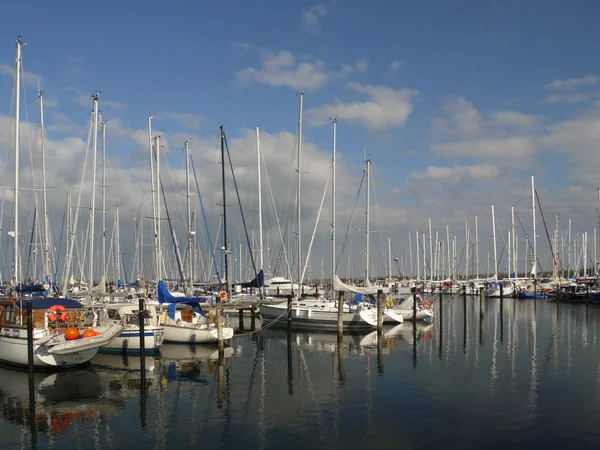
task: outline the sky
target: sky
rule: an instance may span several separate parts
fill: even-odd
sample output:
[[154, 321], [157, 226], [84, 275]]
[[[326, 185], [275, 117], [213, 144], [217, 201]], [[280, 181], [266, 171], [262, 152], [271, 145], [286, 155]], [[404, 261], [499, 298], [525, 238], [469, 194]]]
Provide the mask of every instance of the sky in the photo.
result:
[[[185, 177], [184, 140], [190, 143], [213, 239], [217, 234], [220, 204], [219, 126], [224, 124], [249, 228], [257, 236], [256, 126], [260, 126], [260, 140], [275, 206], [268, 200], [269, 188], [263, 183], [265, 214], [271, 272], [279, 239], [275, 224], [275, 209], [284, 228], [287, 220], [294, 224], [298, 111], [298, 92], [304, 92], [302, 173], [302, 236], [306, 253], [330, 167], [332, 140], [331, 117], [337, 117], [337, 239], [340, 254], [346, 232], [349, 238], [340, 262], [340, 275], [360, 275], [364, 269], [364, 189], [350, 225], [366, 155], [372, 161], [371, 186], [372, 273], [386, 274], [388, 241], [409, 272], [409, 232], [415, 258], [415, 232], [429, 234], [428, 219], [446, 242], [446, 226], [464, 249], [466, 221], [470, 230], [471, 253], [477, 214], [482, 272], [492, 249], [491, 205], [495, 205], [501, 271], [506, 269], [506, 250], [503, 242], [510, 228], [511, 205], [517, 210], [520, 260], [525, 257], [525, 235], [532, 236], [531, 174], [534, 178], [550, 236], [554, 231], [555, 214], [560, 214], [560, 236], [568, 239], [568, 218], [572, 219], [572, 237], [581, 252], [582, 232], [588, 231], [588, 268], [594, 263], [593, 233], [598, 224], [600, 113], [600, 62], [594, 58], [600, 7], [595, 1], [424, 1], [420, 2], [298, 1], [146, 2], [108, 0], [99, 4], [65, 1], [58, 7], [47, 2], [4, 5], [0, 41], [0, 141], [7, 165], [2, 177], [12, 186], [13, 126], [11, 117], [16, 36], [21, 34], [27, 45], [23, 52], [25, 95], [22, 99], [22, 160], [34, 163], [21, 166], [21, 176], [33, 186], [40, 177], [38, 82], [44, 92], [53, 245], [58, 248], [67, 190], [72, 190], [75, 205], [80, 189], [94, 92], [99, 92], [99, 103], [107, 134], [107, 223], [112, 227], [116, 204], [120, 207], [121, 238], [129, 261], [134, 253], [133, 217], [147, 217], [150, 196], [147, 115], [153, 114], [153, 132], [163, 135], [162, 172], [182, 248], [185, 244]], [[330, 196], [326, 195], [308, 270], [312, 277], [330, 276]], [[230, 246], [244, 239], [234, 193], [230, 189]], [[538, 210], [538, 240], [540, 265], [550, 271], [548, 242]], [[2, 219], [5, 232], [8, 227], [11, 192], [5, 188]], [[89, 162], [80, 206], [89, 208]], [[287, 243], [294, 248], [296, 225], [288, 225]], [[78, 226], [82, 235], [87, 225], [87, 214]], [[30, 240], [29, 232], [22, 231], [21, 241]], [[30, 207], [24, 224], [32, 224]], [[243, 252], [237, 262], [250, 262]]]

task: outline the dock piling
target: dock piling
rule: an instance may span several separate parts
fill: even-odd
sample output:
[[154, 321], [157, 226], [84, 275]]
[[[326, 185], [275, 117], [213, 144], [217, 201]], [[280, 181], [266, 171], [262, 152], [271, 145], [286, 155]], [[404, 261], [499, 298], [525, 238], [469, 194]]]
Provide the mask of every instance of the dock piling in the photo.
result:
[[139, 324], [140, 354], [140, 370], [142, 375], [142, 379], [145, 379], [145, 311], [144, 298], [140, 297], [139, 301], [138, 316]]
[[384, 295], [382, 290], [378, 290], [377, 293], [377, 326], [378, 338], [380, 334], [381, 336], [382, 331], [383, 321], [383, 307]]

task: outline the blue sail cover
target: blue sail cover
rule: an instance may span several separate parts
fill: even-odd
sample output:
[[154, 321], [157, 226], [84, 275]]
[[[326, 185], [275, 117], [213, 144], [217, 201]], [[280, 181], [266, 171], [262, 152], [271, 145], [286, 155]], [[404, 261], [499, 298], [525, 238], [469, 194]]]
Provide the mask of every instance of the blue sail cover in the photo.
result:
[[[163, 304], [164, 303], [171, 304], [169, 307], [169, 312], [171, 312], [171, 306], [178, 304], [186, 304], [194, 306], [194, 311], [198, 312], [203, 315], [205, 315], [200, 307], [200, 303], [206, 303], [206, 298], [190, 297], [176, 297], [170, 294], [166, 286], [161, 279], [158, 283], [157, 291], [159, 303]], [[172, 309], [174, 316], [174, 308]]]
[[25, 309], [28, 303], [32, 303], [32, 309], [49, 309], [51, 306], [58, 305], [62, 306], [68, 309], [76, 309], [83, 308], [82, 304], [74, 300], [63, 298], [59, 298], [48, 297], [44, 298], [21, 299], [16, 302], [17, 308]]
[[254, 280], [251, 281], [246, 283], [242, 283], [241, 286], [243, 288], [259, 288], [263, 286], [264, 284], [264, 273], [262, 269], [261, 269], [256, 276]]

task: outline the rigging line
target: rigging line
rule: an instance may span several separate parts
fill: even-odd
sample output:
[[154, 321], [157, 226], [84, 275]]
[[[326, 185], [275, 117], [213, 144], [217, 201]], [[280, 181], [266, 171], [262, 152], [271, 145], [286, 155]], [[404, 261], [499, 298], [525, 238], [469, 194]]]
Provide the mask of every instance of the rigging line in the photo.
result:
[[[239, 192], [231, 157], [228, 145], [227, 138], [223, 127], [223, 134], [225, 147], [227, 151], [228, 160], [236, 193], [244, 230], [248, 247], [250, 259], [251, 261], [255, 277], [257, 277], [258, 273], [256, 269], [256, 266], [253, 253], [251, 246], [251, 242], [248, 233], [245, 217], [243, 210], [241, 199]], [[262, 299], [262, 291], [263, 290], [259, 289], [259, 295]]]
[[60, 259], [62, 244], [63, 233], [64, 231], [67, 214], [68, 200], [66, 200], [65, 203], [65, 209], [64, 207], [65, 212], [63, 215], [63, 220], [61, 226], [61, 230], [59, 240], [58, 255], [58, 260], [55, 265], [54, 278], [55, 282], [57, 280], [58, 272], [58, 268], [60, 264]]
[[325, 199], [330, 178], [332, 174], [333, 164], [331, 164], [328, 175], [325, 185], [320, 205], [315, 224], [308, 249], [305, 264], [303, 269], [300, 284], [301, 287], [307, 269], [310, 258], [310, 256], [314, 239], [319, 222], [321, 213], [323, 208], [323, 204]]
[[[292, 279], [291, 278], [291, 269], [285, 246], [284, 236], [281, 230], [281, 225], [277, 211], [269, 175], [264, 157], [264, 152], [261, 151], [261, 157], [264, 169], [268, 188], [269, 188], [269, 194], [275, 217], [278, 232], [280, 240], [282, 246], [283, 254], [288, 273], [288, 278]], [[288, 179], [289, 182], [289, 176]]]
[[190, 160], [191, 164], [197, 191], [201, 208], [209, 245], [212, 256], [213, 264], [216, 274], [219, 285], [222, 285], [221, 275], [220, 274], [216, 262], [215, 256], [215, 252], [212, 240], [210, 236], [210, 232], [207, 221], [206, 214], [202, 198], [198, 180], [192, 155], [190, 151]]
[[535, 189], [535, 196], [537, 200], [542, 218], [546, 235], [547, 238], [549, 243], [550, 249], [553, 258], [553, 262], [555, 266], [557, 262], [557, 261], [552, 244], [548, 231], [540, 200], [538, 194], [537, 189]]
[[338, 270], [341, 258], [343, 255], [345, 250], [352, 224], [355, 212], [356, 211], [360, 195], [365, 177], [366, 171], [367, 170], [363, 169], [362, 174], [357, 193], [353, 207], [344, 239], [341, 249], [337, 256], [336, 261], [336, 267], [335, 273], [338, 273]]

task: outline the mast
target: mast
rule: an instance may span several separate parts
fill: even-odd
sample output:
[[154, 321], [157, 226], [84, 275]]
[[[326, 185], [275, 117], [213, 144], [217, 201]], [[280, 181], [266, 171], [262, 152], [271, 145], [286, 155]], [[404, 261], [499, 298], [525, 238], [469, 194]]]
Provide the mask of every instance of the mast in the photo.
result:
[[[257, 172], [258, 194], [259, 234], [259, 255], [260, 267], [263, 271], [264, 269], [263, 242], [263, 233], [262, 210], [262, 194], [261, 171], [261, 165], [262, 157], [261, 159], [260, 141], [259, 128], [257, 125], [256, 129], [257, 149]], [[262, 298], [262, 293], [264, 293], [264, 286], [259, 287]]]
[[432, 227], [431, 218], [428, 219], [429, 229], [429, 244], [430, 250], [429, 248], [430, 258], [430, 264], [429, 268], [430, 276], [430, 281], [433, 281], [433, 268], [434, 264], [433, 257], [433, 246], [432, 231]]
[[465, 224], [465, 281], [469, 280], [468, 279], [469, 271], [468, 273], [469, 259], [469, 235], [468, 222], [466, 219]]
[[[152, 213], [154, 233], [154, 256], [156, 267], [158, 268], [159, 255], [158, 252], [159, 248], [158, 239], [158, 227], [156, 207], [156, 186], [154, 166], [154, 153], [153, 148], [152, 125], [152, 115], [148, 113], [148, 136], [149, 150], [150, 162], [151, 184], [152, 209]], [[157, 281], [159, 280], [158, 273], [158, 269], [156, 272]]]
[[414, 277], [413, 257], [412, 248], [412, 239], [410, 231], [408, 235], [409, 239], [409, 245], [410, 265], [410, 276], [411, 278]]
[[[559, 269], [558, 248], [558, 244], [559, 216], [557, 213], [555, 216], [555, 221], [554, 244], [554, 279], [559, 278], [560, 274], [559, 273]], [[594, 228], [594, 245], [595, 243], [596, 237]]]
[[332, 286], [332, 296], [333, 294], [333, 282], [336, 272], [336, 238], [335, 234], [336, 228], [336, 157], [337, 135], [337, 118], [332, 118], [333, 128], [333, 139], [332, 162], [332, 207], [331, 230], [332, 252], [332, 276], [331, 280]]
[[106, 287], [105, 278], [107, 274], [106, 265], [106, 166], [106, 121], [102, 120], [101, 122], [102, 144], [102, 274], [101, 278], [102, 284], [102, 293], [106, 293]]
[[492, 212], [492, 218], [493, 238], [494, 260], [494, 278], [496, 282], [498, 279], [498, 265], [497, 254], [496, 235], [495, 216], [494, 207], [492, 204], [491, 208]]
[[512, 242], [512, 247], [513, 265], [512, 263], [515, 279], [518, 275], [518, 271], [517, 258], [518, 257], [517, 250], [517, 236], [515, 233], [515, 217], [514, 206], [511, 206], [511, 220]]
[[161, 136], [159, 134], [154, 138], [155, 142], [155, 153], [156, 173], [155, 177], [156, 185], [156, 200], [155, 198], [156, 212], [155, 218], [156, 226], [156, 266], [157, 284], [162, 278], [162, 261], [161, 228], [161, 209], [160, 192], [158, 188], [160, 185], [160, 142]]
[[536, 212], [535, 201], [535, 184], [534, 177], [532, 174], [531, 178], [532, 184], [532, 208], [533, 230], [533, 262], [531, 274], [535, 280], [537, 277], [537, 238], [536, 233], [537, 235], [536, 224], [536, 217], [535, 210]]
[[21, 36], [18, 36], [16, 43], [15, 88], [15, 163], [14, 196], [14, 254], [13, 258], [14, 264], [14, 284], [17, 285], [20, 281], [20, 272], [19, 249], [18, 241], [19, 231], [19, 172], [20, 168], [19, 163], [20, 144], [19, 140], [20, 128], [20, 80], [22, 57], [21, 53], [23, 44]]
[[368, 158], [366, 161], [366, 176], [367, 181], [366, 198], [366, 228], [365, 232], [366, 236], [365, 273], [365, 284], [368, 283], [369, 277], [370, 248], [370, 166], [371, 162]]
[[96, 187], [97, 148], [98, 128], [98, 92], [91, 96], [93, 100], [93, 133], [92, 168], [91, 204], [90, 219], [89, 231], [90, 235], [89, 242], [90, 240], [89, 249], [89, 260], [88, 293], [90, 293], [94, 283], [93, 274], [94, 246], [95, 205]]
[[43, 209], [44, 219], [43, 223], [44, 229], [44, 278], [51, 276], [50, 257], [49, 230], [48, 220], [47, 203], [46, 167], [46, 154], [45, 147], [44, 124], [43, 101], [43, 92], [39, 89], [40, 111], [41, 137], [42, 170], [43, 198]]
[[571, 237], [572, 239], [571, 232], [571, 219], [569, 216], [568, 235], [568, 245], [567, 249], [568, 253], [568, 259], [567, 257], [568, 263], [568, 278], [572, 277], [571, 276]]
[[416, 242], [415, 240], [416, 248], [416, 261], [417, 275], [416, 280], [419, 281], [420, 279], [420, 253], [419, 246], [420, 242], [419, 241], [419, 232], [417, 231], [415, 232], [416, 238]]
[[449, 229], [449, 225], [446, 225], [447, 239], [447, 263], [448, 269], [447, 267], [448, 279], [450, 280], [452, 279], [451, 266], [451, 251], [450, 253], [451, 246]]
[[391, 238], [388, 238], [388, 267], [389, 269], [388, 274], [390, 281], [392, 277], [392, 265], [391, 246]]
[[225, 290], [229, 295], [229, 274], [228, 261], [227, 236], [226, 206], [226, 194], [225, 171], [225, 161], [224, 138], [224, 128], [222, 124], [220, 127], [221, 161], [222, 167], [222, 204], [223, 212], [222, 210], [223, 220], [223, 242], [224, 260]]
[[298, 153], [297, 170], [298, 174], [297, 187], [297, 226], [298, 230], [297, 245], [298, 281], [298, 289], [297, 298], [300, 299], [302, 292], [302, 245], [301, 222], [301, 165], [302, 143], [302, 127], [303, 125], [302, 121], [303, 113], [303, 99], [304, 93], [300, 92], [298, 131]]
[[478, 217], [479, 216], [475, 215], [475, 237], [476, 257], [476, 278], [479, 279], [479, 249], [478, 228]]
[[190, 292], [194, 291], [193, 290], [193, 241], [192, 241], [194, 234], [192, 227], [191, 203], [190, 196], [190, 180], [189, 165], [190, 157], [189, 140], [185, 140], [184, 146], [186, 157], [186, 195], [187, 211], [188, 233], [188, 265], [190, 285]]

